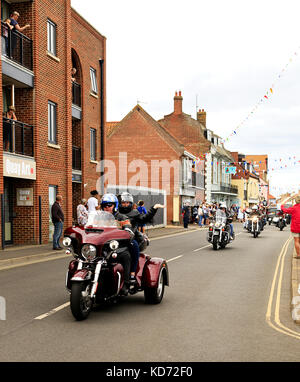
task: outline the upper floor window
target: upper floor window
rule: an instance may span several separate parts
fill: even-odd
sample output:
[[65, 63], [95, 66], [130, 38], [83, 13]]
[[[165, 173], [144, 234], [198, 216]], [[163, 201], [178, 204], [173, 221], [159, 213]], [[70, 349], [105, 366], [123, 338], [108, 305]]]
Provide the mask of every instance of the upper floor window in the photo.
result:
[[57, 142], [57, 105], [54, 103], [50, 101], [48, 101], [48, 141], [51, 143], [56, 144]]
[[94, 161], [96, 161], [96, 130], [92, 128], [90, 130], [90, 159]]
[[96, 93], [98, 93], [97, 82], [96, 74], [96, 70], [91, 67], [90, 69], [91, 85], [91, 89], [92, 93], [98, 94]]
[[47, 22], [47, 46], [48, 52], [54, 55], [55, 56], [57, 55], [56, 44], [56, 31], [57, 27], [55, 23], [48, 19]]

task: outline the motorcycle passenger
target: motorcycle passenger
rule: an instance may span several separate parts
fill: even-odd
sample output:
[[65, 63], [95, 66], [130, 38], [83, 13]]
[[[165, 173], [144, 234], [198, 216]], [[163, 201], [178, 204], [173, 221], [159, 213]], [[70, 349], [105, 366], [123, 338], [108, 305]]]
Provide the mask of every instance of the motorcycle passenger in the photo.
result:
[[135, 236], [133, 240], [131, 246], [130, 251], [132, 258], [131, 268], [130, 273], [130, 278], [132, 283], [136, 282], [135, 275], [140, 255], [139, 242], [143, 241], [143, 236], [138, 230], [138, 226], [147, 223], [151, 221], [156, 213], [158, 208], [165, 208], [161, 204], [156, 204], [150, 208], [146, 214], [141, 214], [137, 209], [133, 209], [133, 196], [127, 192], [123, 192], [119, 197], [120, 204], [119, 207], [119, 212], [127, 216], [130, 220], [131, 226]]
[[226, 218], [226, 224], [227, 228], [229, 226], [230, 231], [230, 235], [233, 240], [234, 238], [234, 233], [233, 224], [228, 222], [228, 218], [230, 218], [232, 217], [230, 213], [227, 210], [226, 204], [225, 203], [221, 203], [220, 205], [220, 209], [216, 211], [216, 216], [220, 216]]
[[[117, 209], [118, 207], [118, 198], [113, 194], [104, 194], [101, 200], [100, 204], [101, 210], [113, 214], [116, 220], [120, 222], [123, 229], [128, 230], [131, 234], [132, 238], [134, 236], [130, 222], [127, 216], [120, 214]], [[130, 275], [131, 257], [129, 253], [125, 251], [117, 256], [124, 269], [124, 284], [121, 290], [121, 294], [126, 295], [128, 294], [130, 283]], [[128, 248], [129, 252], [130, 252], [130, 248]]]

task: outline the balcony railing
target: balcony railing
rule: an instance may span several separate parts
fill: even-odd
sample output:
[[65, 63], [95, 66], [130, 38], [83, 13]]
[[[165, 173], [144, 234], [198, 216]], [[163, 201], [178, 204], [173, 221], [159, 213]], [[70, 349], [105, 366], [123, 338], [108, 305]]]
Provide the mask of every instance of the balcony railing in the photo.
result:
[[227, 193], [238, 194], [238, 186], [234, 186], [229, 184], [224, 183], [220, 183], [222, 184], [212, 185], [212, 191], [215, 192], [220, 192]]
[[33, 70], [33, 43], [31, 39], [19, 32], [15, 30], [15, 29], [11, 31], [7, 24], [1, 21], [1, 32], [2, 54], [6, 56], [10, 59], [27, 68], [27, 69]]
[[75, 170], [81, 171], [81, 148], [80, 148], [73, 146], [72, 149], [72, 169]]
[[77, 105], [75, 106], [81, 107], [81, 85], [74, 81], [72, 83], [72, 104]]
[[19, 121], [15, 121], [7, 118], [3, 118], [3, 150], [7, 152], [34, 157], [33, 132], [33, 126], [27, 124]]

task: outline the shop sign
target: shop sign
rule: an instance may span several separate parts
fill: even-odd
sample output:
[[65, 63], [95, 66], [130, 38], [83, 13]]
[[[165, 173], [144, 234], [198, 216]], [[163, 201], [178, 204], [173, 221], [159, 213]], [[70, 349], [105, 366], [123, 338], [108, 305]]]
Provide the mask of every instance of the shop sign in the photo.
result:
[[235, 175], [236, 173], [236, 167], [232, 166], [228, 167], [225, 167], [225, 172], [226, 174], [230, 174]]
[[10, 177], [26, 179], [36, 180], [36, 162], [33, 160], [24, 159], [22, 158], [4, 154], [3, 157], [4, 161], [3, 176]]
[[33, 206], [33, 188], [23, 188], [19, 189], [16, 189], [17, 197], [17, 206]]

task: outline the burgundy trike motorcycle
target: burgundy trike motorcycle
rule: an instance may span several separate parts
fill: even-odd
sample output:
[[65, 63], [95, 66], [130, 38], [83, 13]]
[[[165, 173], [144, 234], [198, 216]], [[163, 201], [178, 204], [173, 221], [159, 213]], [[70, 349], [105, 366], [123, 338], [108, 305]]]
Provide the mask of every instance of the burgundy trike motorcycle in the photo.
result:
[[[86, 319], [94, 305], [108, 301], [114, 301], [120, 297], [120, 292], [124, 284], [123, 267], [118, 261], [118, 256], [125, 251], [127, 251], [130, 244], [131, 236], [129, 232], [120, 228], [119, 222], [117, 222], [112, 214], [101, 211], [89, 214], [88, 223], [84, 226], [75, 226], [65, 229], [63, 243], [67, 254], [72, 254], [75, 259], [70, 262], [66, 277], [66, 287], [70, 294], [70, 305], [73, 316], [78, 320]], [[145, 303], [159, 304], [163, 298], [165, 286], [169, 284], [169, 275], [166, 260], [159, 258], [153, 258], [141, 252], [150, 244], [145, 235], [140, 245], [141, 254], [136, 274], [136, 283], [130, 286], [128, 293], [132, 295], [144, 290]]]

